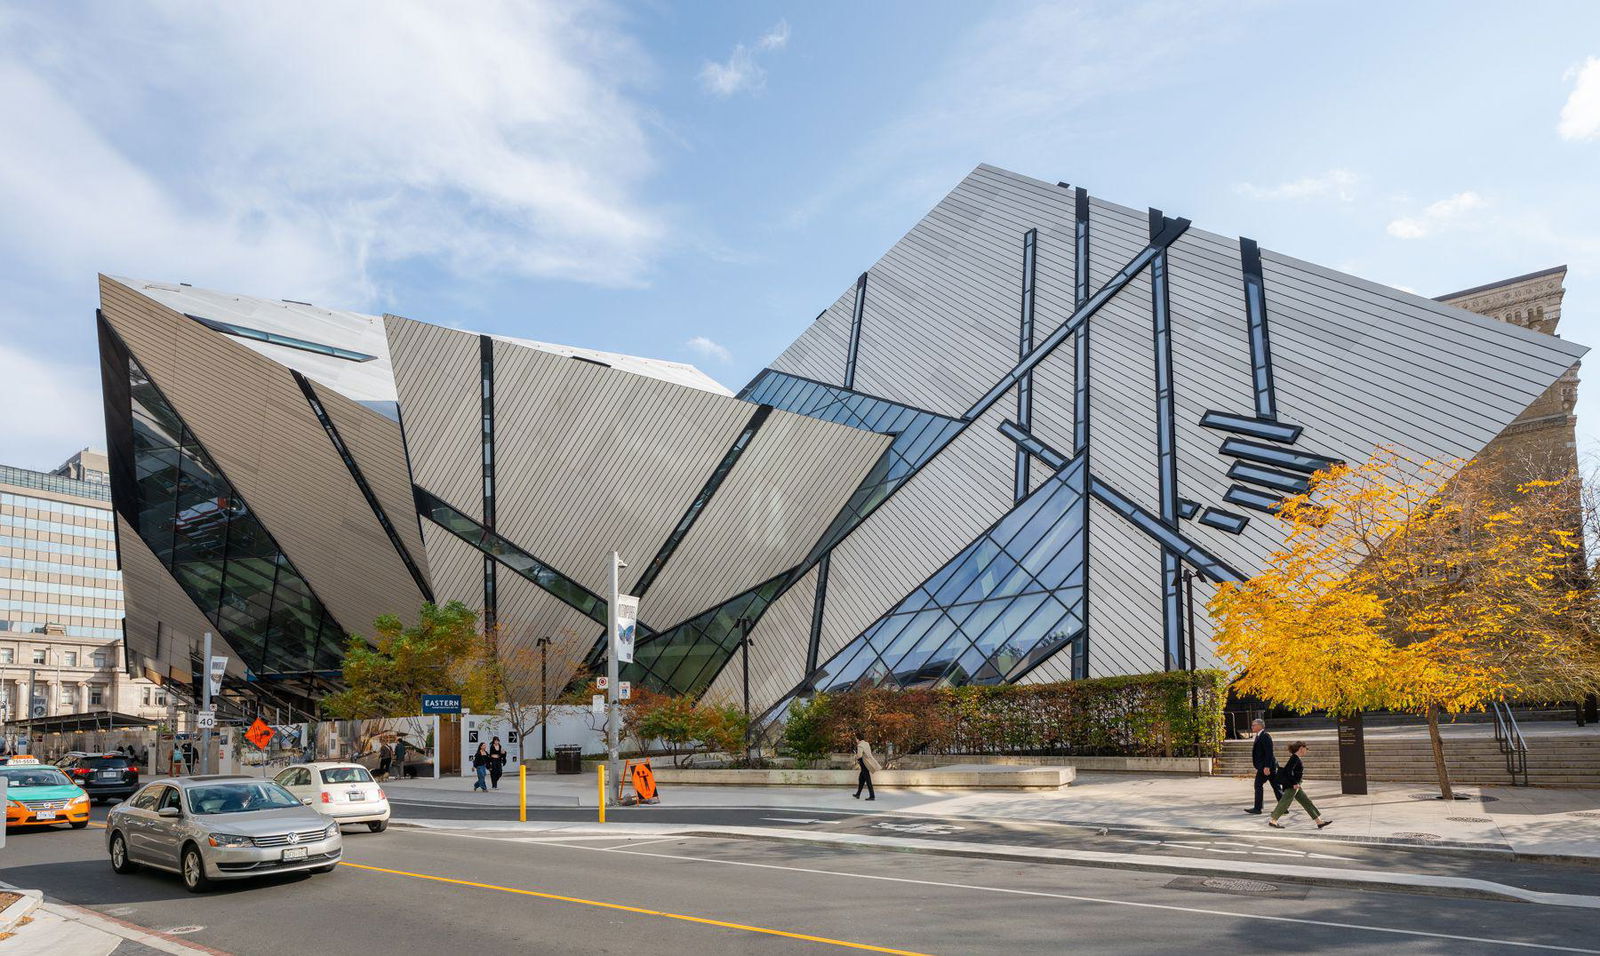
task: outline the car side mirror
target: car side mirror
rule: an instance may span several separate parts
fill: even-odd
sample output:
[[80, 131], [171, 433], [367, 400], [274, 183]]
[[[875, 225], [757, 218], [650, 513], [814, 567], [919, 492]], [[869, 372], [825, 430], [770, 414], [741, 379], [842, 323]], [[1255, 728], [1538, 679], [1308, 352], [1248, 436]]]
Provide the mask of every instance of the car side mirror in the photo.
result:
[[307, 798], [302, 798], [301, 803], [307, 806], [311, 806], [313, 802], [310, 797], [305, 797]]
[[157, 812], [159, 817], [166, 818], [180, 818], [182, 814], [181, 810], [176, 807], [161, 807]]

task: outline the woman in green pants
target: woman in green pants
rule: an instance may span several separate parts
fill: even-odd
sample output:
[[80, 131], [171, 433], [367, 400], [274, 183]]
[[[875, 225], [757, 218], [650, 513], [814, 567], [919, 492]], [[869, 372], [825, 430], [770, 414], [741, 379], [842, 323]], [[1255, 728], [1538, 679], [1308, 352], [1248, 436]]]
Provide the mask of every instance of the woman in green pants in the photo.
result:
[[1319, 829], [1331, 824], [1331, 820], [1322, 817], [1314, 804], [1302, 789], [1303, 767], [1301, 755], [1309, 749], [1304, 741], [1295, 741], [1289, 745], [1290, 757], [1279, 772], [1278, 782], [1283, 786], [1283, 792], [1268, 821], [1270, 826], [1281, 829], [1286, 827], [1278, 821], [1289, 809], [1292, 803], [1297, 800], [1308, 813]]

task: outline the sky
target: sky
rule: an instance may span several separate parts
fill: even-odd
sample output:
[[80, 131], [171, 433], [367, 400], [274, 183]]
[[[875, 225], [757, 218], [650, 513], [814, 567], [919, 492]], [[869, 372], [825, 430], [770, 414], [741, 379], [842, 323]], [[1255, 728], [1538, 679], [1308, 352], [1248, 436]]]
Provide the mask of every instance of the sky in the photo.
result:
[[[987, 162], [1136, 208], [1155, 206], [1215, 233], [1248, 236], [1274, 250], [1430, 297], [1566, 263], [1562, 335], [1600, 345], [1600, 3], [1264, 2], [1047, 3], [891, 2], [378, 3], [0, 2], [0, 462], [43, 469], [104, 440], [93, 318], [100, 272], [421, 319], [457, 327], [688, 362], [737, 390], [976, 165]], [[1579, 390], [1579, 451], [1600, 450], [1600, 380]]]

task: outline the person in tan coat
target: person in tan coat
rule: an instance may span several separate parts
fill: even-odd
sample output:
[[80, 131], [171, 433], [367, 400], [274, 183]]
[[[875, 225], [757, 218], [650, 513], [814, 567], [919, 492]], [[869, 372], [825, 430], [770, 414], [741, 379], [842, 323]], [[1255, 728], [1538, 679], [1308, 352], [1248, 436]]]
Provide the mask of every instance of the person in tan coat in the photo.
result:
[[867, 800], [875, 800], [875, 794], [871, 774], [882, 769], [881, 765], [874, 755], [869, 743], [865, 740], [862, 734], [858, 733], [856, 744], [856, 758], [859, 768], [858, 785], [853, 797], [860, 799], [863, 786], [868, 792]]

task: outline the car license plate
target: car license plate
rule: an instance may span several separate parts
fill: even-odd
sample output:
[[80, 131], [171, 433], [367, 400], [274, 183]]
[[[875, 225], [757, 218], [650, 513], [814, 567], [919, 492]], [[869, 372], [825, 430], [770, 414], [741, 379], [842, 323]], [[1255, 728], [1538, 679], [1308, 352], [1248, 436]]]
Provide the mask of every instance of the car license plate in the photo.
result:
[[308, 848], [301, 847], [283, 849], [282, 860], [285, 862], [304, 860], [308, 857]]
[[36, 819], [41, 820], [54, 820], [57, 816], [56, 812], [51, 810], [40, 810], [35, 813]]
[[119, 779], [122, 774], [118, 771], [101, 771], [98, 776], [101, 781], [115, 781]]
[[365, 799], [365, 795], [364, 791], [358, 790], [352, 790], [347, 793], [348, 800], [352, 802], [360, 802]]

